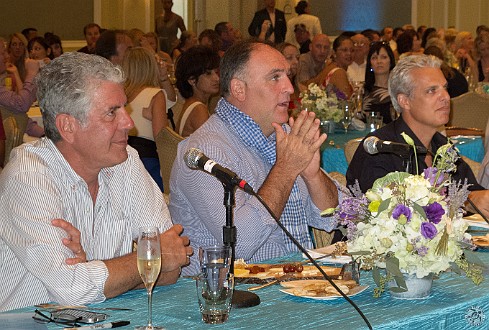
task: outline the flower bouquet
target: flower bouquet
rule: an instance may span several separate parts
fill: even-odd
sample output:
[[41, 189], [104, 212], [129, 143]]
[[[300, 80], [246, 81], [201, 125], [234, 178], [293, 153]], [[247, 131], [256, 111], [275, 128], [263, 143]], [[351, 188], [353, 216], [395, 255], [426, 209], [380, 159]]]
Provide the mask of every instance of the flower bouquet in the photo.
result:
[[339, 90], [335, 90], [334, 86], [330, 85], [326, 88], [325, 88], [314, 83], [310, 83], [306, 91], [300, 93], [300, 97], [301, 107], [309, 110], [315, 112], [316, 116], [321, 121], [329, 121], [340, 122], [343, 117], [343, 114], [341, 106], [341, 102], [346, 100], [346, 96]]
[[[334, 211], [334, 216], [346, 229], [348, 251], [364, 269], [372, 270], [377, 287], [373, 295], [379, 297], [384, 290], [385, 283], [394, 280], [398, 287], [390, 287], [393, 292], [407, 292], [404, 274], [414, 275], [419, 279], [451, 269], [460, 273], [464, 271], [477, 285], [482, 281], [482, 268], [481, 263], [471, 250], [471, 237], [466, 231], [468, 226], [462, 218], [463, 214], [462, 207], [469, 193], [467, 183], [456, 183], [451, 180], [450, 172], [456, 169], [455, 162], [459, 156], [452, 143], [439, 148], [433, 160], [434, 167], [427, 168], [421, 176], [402, 172], [391, 173], [375, 181], [372, 188], [362, 195], [358, 183], [352, 188], [354, 196], [345, 198]], [[379, 268], [386, 268], [386, 276], [381, 275]], [[409, 144], [415, 144], [409, 137], [404, 137]]]

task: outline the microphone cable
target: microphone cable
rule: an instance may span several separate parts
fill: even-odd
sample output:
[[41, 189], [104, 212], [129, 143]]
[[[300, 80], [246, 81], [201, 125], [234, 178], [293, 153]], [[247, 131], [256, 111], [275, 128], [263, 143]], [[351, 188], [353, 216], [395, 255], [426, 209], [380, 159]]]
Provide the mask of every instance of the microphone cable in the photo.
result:
[[320, 271], [323, 276], [341, 295], [344, 299], [348, 301], [359, 314], [365, 322], [370, 330], [372, 327], [370, 323], [366, 317], [357, 305], [339, 288], [325, 271], [321, 267], [316, 261], [308, 252], [293, 236], [281, 222], [280, 220], [269, 207], [260, 195], [259, 196], [254, 190], [252, 195], [256, 197], [276, 222], [289, 239], [297, 246], [300, 251], [306, 255], [306, 256], [316, 268]]

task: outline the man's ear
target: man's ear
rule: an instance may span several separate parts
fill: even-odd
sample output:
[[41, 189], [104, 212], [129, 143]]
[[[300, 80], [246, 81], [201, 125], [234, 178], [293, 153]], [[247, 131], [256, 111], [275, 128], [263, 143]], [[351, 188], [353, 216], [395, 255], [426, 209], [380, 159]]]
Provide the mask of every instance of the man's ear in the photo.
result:
[[60, 114], [56, 116], [56, 126], [63, 140], [67, 141], [68, 143], [72, 142], [74, 138], [74, 134], [77, 128], [76, 121], [76, 120], [73, 116], [66, 114]]
[[246, 95], [246, 84], [244, 81], [234, 78], [231, 80], [230, 87], [230, 94], [236, 99], [241, 102], [245, 101]]
[[408, 95], [402, 93], [397, 95], [397, 99], [398, 103], [403, 110], [406, 109], [410, 109], [410, 101]]

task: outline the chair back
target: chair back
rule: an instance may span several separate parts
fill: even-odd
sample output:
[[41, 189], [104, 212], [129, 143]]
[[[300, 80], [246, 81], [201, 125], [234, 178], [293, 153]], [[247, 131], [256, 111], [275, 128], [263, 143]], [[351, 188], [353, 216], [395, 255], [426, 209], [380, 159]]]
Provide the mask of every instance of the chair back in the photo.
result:
[[155, 138], [160, 165], [165, 194], [170, 194], [170, 177], [172, 166], [177, 154], [178, 143], [184, 139], [183, 137], [178, 134], [172, 129], [169, 127], [165, 127], [159, 132]]
[[477, 128], [484, 131], [489, 118], [489, 98], [485, 97], [474, 92], [469, 92], [451, 99], [451, 108], [449, 124], [448, 126], [453, 126], [461, 128]]
[[26, 113], [15, 113], [2, 107], [0, 107], [1, 116], [3, 120], [5, 120], [10, 117], [12, 117], [15, 119], [16, 123], [21, 135], [23, 136], [26, 130], [28, 122], [28, 117]]
[[11, 150], [16, 147], [22, 144], [23, 140], [23, 134], [18, 127], [16, 119], [12, 115], [3, 120], [3, 124], [6, 136], [5, 147], [5, 156], [4, 165], [6, 165], [10, 157]]
[[350, 163], [358, 147], [363, 139], [364, 138], [355, 138], [357, 139], [352, 139], [347, 142], [346, 142], [344, 151], [347, 163], [348, 164]]

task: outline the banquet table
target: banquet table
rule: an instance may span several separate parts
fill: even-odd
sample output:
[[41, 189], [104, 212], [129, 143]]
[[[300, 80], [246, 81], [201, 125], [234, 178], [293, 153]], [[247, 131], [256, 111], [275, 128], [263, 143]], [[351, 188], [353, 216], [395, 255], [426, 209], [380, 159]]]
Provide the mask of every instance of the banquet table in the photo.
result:
[[[261, 300], [261, 304], [250, 308], [232, 309], [228, 321], [220, 325], [207, 325], [202, 322], [197, 302], [195, 284], [192, 279], [182, 278], [176, 284], [155, 289], [153, 299], [153, 324], [163, 326], [167, 329], [333, 329], [368, 329], [365, 322], [348, 302], [341, 298], [333, 300], [315, 300], [287, 295], [279, 291], [280, 286], [275, 285], [256, 291]], [[420, 300], [403, 300], [393, 299], [387, 292], [379, 298], [372, 297], [374, 285], [371, 274], [362, 271], [360, 283], [369, 286], [367, 290], [351, 298], [363, 312], [374, 329], [485, 329], [489, 328], [489, 277], [479, 286], [475, 286], [470, 280], [452, 273], [444, 273], [438, 278], [434, 280], [432, 292], [429, 298]], [[130, 320], [130, 326], [120, 329], [133, 328], [137, 325], [146, 324], [147, 302], [145, 290], [134, 290], [99, 304], [92, 304], [92, 308], [130, 308], [132, 311], [103, 311], [110, 315], [107, 321]], [[36, 307], [27, 307], [7, 313], [20, 313], [29, 319]], [[300, 260], [300, 254], [294, 254], [281, 259], [274, 259], [273, 262]], [[489, 265], [489, 253], [479, 252], [477, 256]], [[237, 284], [237, 288], [242, 290], [247, 288], [250, 284]], [[56, 325], [48, 324], [46, 329], [60, 329]], [[0, 324], [5, 317], [9, 314], [0, 313]], [[480, 325], [475, 325], [480, 320]]]
[[[344, 151], [345, 143], [352, 139], [362, 138], [371, 132], [368, 130], [361, 131], [357, 130], [350, 130], [346, 133], [342, 130], [337, 129], [334, 134], [329, 134], [327, 139], [321, 149], [321, 167], [327, 172], [338, 172], [345, 175], [348, 167]], [[456, 136], [451, 138], [454, 143], [459, 150], [461, 155], [465, 156], [477, 162], [481, 162], [483, 159], [485, 154], [482, 137], [478, 136]]]

